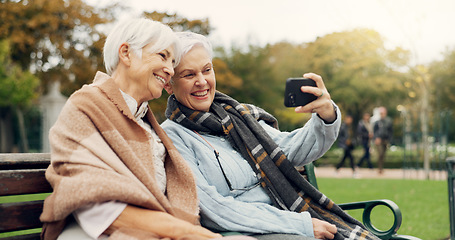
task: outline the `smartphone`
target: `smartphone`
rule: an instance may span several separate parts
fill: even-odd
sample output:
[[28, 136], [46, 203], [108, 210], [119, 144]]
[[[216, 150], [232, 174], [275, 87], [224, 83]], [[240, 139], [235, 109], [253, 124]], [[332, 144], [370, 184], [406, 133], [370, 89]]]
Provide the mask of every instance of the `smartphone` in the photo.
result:
[[284, 100], [284, 105], [287, 107], [292, 107], [303, 106], [317, 99], [315, 95], [308, 93], [301, 92], [300, 88], [303, 86], [311, 86], [316, 87], [316, 84], [314, 80], [307, 78], [288, 78], [286, 81]]

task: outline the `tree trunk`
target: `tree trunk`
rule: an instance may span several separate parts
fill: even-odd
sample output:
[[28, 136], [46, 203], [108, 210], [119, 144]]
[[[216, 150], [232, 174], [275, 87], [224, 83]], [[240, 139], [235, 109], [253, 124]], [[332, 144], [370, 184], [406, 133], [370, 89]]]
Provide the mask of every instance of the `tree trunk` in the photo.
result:
[[20, 137], [22, 148], [22, 152], [27, 153], [29, 152], [29, 147], [28, 142], [25, 125], [24, 122], [24, 117], [22, 109], [20, 107], [16, 107], [16, 112], [18, 120], [19, 129]]
[[0, 108], [0, 152], [3, 153], [8, 153], [13, 152], [13, 147], [15, 138], [14, 137], [12, 122], [12, 115], [11, 108], [6, 107], [4, 108]]

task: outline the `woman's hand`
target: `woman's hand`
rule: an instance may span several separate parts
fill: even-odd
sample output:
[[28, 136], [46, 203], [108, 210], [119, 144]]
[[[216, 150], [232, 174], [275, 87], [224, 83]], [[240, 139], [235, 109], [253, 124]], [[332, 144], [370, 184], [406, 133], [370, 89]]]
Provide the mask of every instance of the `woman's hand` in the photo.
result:
[[323, 119], [327, 122], [332, 122], [336, 120], [336, 115], [335, 111], [330, 95], [327, 90], [323, 81], [322, 77], [316, 74], [312, 73], [307, 73], [302, 76], [305, 78], [309, 78], [315, 81], [317, 87], [305, 86], [300, 87], [302, 92], [313, 94], [318, 97], [316, 100], [304, 106], [300, 106], [294, 109], [298, 113], [316, 113]]
[[114, 232], [117, 229], [122, 227], [138, 229], [145, 231], [151, 232], [161, 237], [167, 237], [172, 239], [176, 239], [187, 235], [198, 236], [198, 239], [210, 239], [223, 237], [221, 235], [212, 232], [200, 226], [192, 224], [183, 220], [177, 218], [167, 213], [159, 211], [150, 210], [128, 205], [119, 216], [106, 231], [105, 233], [110, 234]]
[[333, 239], [335, 234], [336, 234], [337, 230], [336, 226], [325, 221], [320, 220], [315, 218], [312, 218], [313, 227], [314, 235], [316, 239]]

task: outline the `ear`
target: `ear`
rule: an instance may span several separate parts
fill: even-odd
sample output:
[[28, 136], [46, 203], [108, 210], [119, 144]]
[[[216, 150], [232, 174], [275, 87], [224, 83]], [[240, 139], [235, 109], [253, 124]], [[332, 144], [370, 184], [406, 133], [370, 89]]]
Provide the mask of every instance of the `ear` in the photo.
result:
[[121, 62], [126, 65], [129, 66], [131, 65], [131, 49], [128, 43], [122, 43], [119, 48], [119, 62]]
[[165, 84], [164, 88], [168, 94], [173, 94], [172, 86], [170, 82], [169, 82]]

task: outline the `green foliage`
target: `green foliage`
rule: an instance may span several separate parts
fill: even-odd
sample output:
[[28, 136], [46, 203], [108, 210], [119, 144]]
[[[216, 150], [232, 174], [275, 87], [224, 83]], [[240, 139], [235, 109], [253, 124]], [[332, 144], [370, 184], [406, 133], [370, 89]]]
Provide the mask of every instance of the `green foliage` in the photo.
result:
[[[448, 116], [448, 125], [453, 125], [449, 123], [455, 122], [455, 94], [453, 94], [455, 91], [455, 49], [450, 50], [448, 49], [444, 55], [444, 59], [441, 61], [436, 61], [431, 64], [429, 68], [429, 73], [432, 79], [431, 87], [433, 90], [432, 92], [434, 97], [433, 102], [435, 112], [445, 112]], [[451, 126], [448, 128], [450, 140], [454, 141], [455, 137], [455, 128]], [[441, 116], [435, 116], [438, 117], [443, 117]]]
[[0, 41], [0, 108], [15, 107], [28, 107], [37, 96], [37, 88], [39, 84], [39, 79], [29, 72], [27, 71], [23, 71], [20, 67], [15, 64], [13, 64], [10, 58], [10, 50], [8, 41], [2, 40], [4, 41]]
[[359, 119], [360, 115], [366, 111], [370, 112], [375, 107], [379, 105], [384, 105], [389, 108], [395, 108], [404, 94], [402, 93], [402, 82], [405, 75], [400, 73], [395, 70], [407, 63], [405, 57], [408, 53], [399, 49], [390, 51], [385, 48], [382, 38], [377, 32], [367, 29], [358, 29], [353, 31], [345, 32], [333, 33], [317, 39], [315, 42], [309, 44], [306, 54], [312, 59], [310, 66], [311, 71], [318, 73], [325, 79], [326, 86], [334, 100], [344, 112], [353, 115], [355, 119]]
[[[446, 181], [401, 180], [381, 179], [344, 179], [318, 178], [318, 184], [321, 191], [336, 203], [345, 203], [359, 201], [365, 201], [379, 199], [389, 199], [395, 202], [399, 206], [402, 213], [403, 219], [399, 234], [410, 235], [418, 237], [422, 239], [434, 240], [447, 238], [450, 234], [449, 227], [448, 192]], [[372, 220], [373, 224], [383, 230], [390, 226], [391, 214], [388, 209], [385, 208], [378, 211], [374, 210]], [[361, 211], [353, 210], [348, 213], [357, 219], [361, 220]]]
[[234, 46], [228, 53], [220, 51], [221, 59], [226, 62], [234, 74], [243, 80], [243, 84], [232, 96], [240, 101], [251, 103], [262, 107], [279, 118], [281, 129], [288, 130], [301, 126], [308, 119], [308, 115], [302, 114], [295, 114], [292, 109], [286, 109], [283, 105], [283, 94], [286, 79], [290, 77], [300, 77], [307, 72], [313, 72], [322, 76], [325, 84], [333, 100], [337, 103], [344, 114], [349, 113], [357, 120], [365, 112], [372, 112], [372, 108], [383, 105], [390, 109], [389, 115], [396, 115], [396, 106], [400, 104], [406, 96], [406, 90], [402, 83], [410, 76], [400, 71], [408, 64], [409, 52], [399, 48], [390, 50], [385, 48], [381, 37], [376, 31], [365, 29], [360, 29], [352, 31], [335, 33], [318, 38], [313, 42], [296, 45], [291, 43], [283, 42], [263, 47], [249, 45], [246, 49]]
[[96, 26], [112, 21], [118, 6], [114, 4], [103, 9], [96, 8], [86, 4], [81, 0], [66, 1], [62, 0], [42, 0], [30, 1], [6, 0], [1, 2], [0, 15], [0, 39], [9, 39], [11, 46], [12, 61], [25, 70], [31, 69], [42, 81], [45, 88], [51, 81], [60, 81], [67, 96], [84, 84], [92, 81], [95, 72], [103, 68], [101, 54], [105, 36]]
[[246, 51], [239, 47], [234, 46], [231, 50], [230, 56], [222, 56], [221, 59], [228, 64], [227, 65], [234, 74], [242, 79], [243, 83], [239, 89], [234, 93], [231, 96], [241, 102], [256, 104], [270, 111], [274, 108], [274, 101], [278, 100], [275, 93], [276, 90], [271, 73], [268, 50], [267, 48], [262, 48], [250, 45]]
[[144, 12], [143, 15], [144, 17], [152, 19], [156, 21], [159, 21], [171, 27], [174, 31], [181, 32], [186, 31], [190, 31], [204, 35], [208, 35], [212, 29], [208, 19], [198, 19], [190, 20], [176, 14], [170, 14], [162, 12], [152, 11], [154, 12]]
[[439, 61], [432, 63], [429, 70], [430, 74], [434, 80], [434, 85], [441, 87], [435, 88], [435, 94], [437, 98], [438, 107], [442, 109], [453, 109], [455, 102], [455, 95], [452, 93], [455, 92], [455, 80], [454, 82], [455, 74], [455, 50], [445, 52], [444, 61]]

